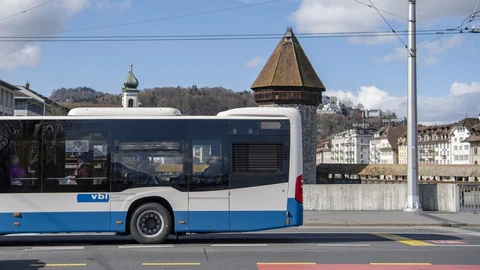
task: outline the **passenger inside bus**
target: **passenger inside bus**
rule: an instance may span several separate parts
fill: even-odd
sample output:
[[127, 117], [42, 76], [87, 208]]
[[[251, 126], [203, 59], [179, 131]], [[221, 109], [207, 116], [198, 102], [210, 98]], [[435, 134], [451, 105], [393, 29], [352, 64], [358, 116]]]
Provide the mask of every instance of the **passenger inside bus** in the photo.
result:
[[77, 165], [74, 171], [73, 175], [70, 175], [66, 177], [67, 180], [65, 184], [75, 185], [79, 184], [78, 183], [75, 179], [87, 177], [88, 176], [87, 167], [83, 160], [79, 157], [77, 157]]
[[206, 179], [206, 183], [208, 184], [213, 183], [217, 183], [220, 179], [221, 174], [222, 176], [222, 168], [218, 158], [214, 156], [209, 157], [209, 158], [206, 163], [206, 164], [210, 166], [208, 167], [204, 170], [203, 175]]
[[18, 156], [14, 155], [12, 156], [11, 157], [11, 163], [10, 172], [11, 184], [14, 185], [22, 185], [22, 179], [20, 178], [25, 178], [26, 174], [25, 169], [21, 168], [19, 165], [19, 160]]

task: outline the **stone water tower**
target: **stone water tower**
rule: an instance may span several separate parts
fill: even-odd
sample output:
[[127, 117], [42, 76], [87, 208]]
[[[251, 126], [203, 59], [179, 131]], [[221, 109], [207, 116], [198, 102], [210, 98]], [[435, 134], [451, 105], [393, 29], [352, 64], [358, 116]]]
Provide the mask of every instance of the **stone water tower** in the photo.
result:
[[303, 153], [303, 178], [305, 184], [312, 184], [316, 183], [316, 137], [317, 133], [316, 116], [316, 111], [318, 106], [322, 100], [322, 92], [325, 91], [325, 87], [315, 71], [298, 41], [295, 36], [291, 28], [288, 28], [284, 36], [280, 41], [251, 87], [254, 92], [254, 97], [255, 101], [259, 106], [270, 107], [292, 107], [296, 108], [300, 111], [302, 119]]

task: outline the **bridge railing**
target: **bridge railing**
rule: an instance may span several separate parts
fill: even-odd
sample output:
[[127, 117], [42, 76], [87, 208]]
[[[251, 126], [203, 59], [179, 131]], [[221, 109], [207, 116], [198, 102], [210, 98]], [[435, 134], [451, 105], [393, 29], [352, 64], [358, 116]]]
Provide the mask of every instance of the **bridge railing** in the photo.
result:
[[459, 201], [459, 211], [462, 212], [472, 212], [477, 214], [480, 210], [480, 184], [458, 184], [459, 196], [458, 195]]

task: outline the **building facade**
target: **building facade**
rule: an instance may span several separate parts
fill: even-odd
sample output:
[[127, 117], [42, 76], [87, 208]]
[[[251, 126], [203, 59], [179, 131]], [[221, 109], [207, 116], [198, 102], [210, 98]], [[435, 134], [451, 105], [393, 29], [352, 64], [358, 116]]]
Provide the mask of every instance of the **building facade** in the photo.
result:
[[418, 156], [420, 164], [451, 164], [450, 139], [450, 132], [452, 128], [452, 125], [442, 125], [438, 126], [420, 126], [418, 134], [418, 146], [419, 152]]
[[[450, 138], [450, 134], [453, 124], [447, 125], [421, 126], [417, 127], [418, 133], [417, 137], [418, 151], [418, 164], [451, 164]], [[407, 146], [408, 140], [405, 133], [398, 141], [398, 148], [399, 164], [407, 164]]]
[[398, 164], [399, 160], [399, 151], [398, 146], [399, 138], [406, 132], [406, 128], [403, 125], [397, 126], [388, 125], [381, 128], [376, 132], [374, 134], [370, 141], [370, 164]]
[[331, 144], [332, 146], [331, 154], [332, 163], [362, 164], [368, 164], [370, 159], [369, 151], [370, 145], [370, 140], [373, 135], [377, 130], [370, 128], [365, 129], [361, 128], [355, 128], [333, 135]]
[[467, 118], [453, 125], [452, 129], [450, 133], [450, 149], [451, 157], [452, 164], [471, 164], [471, 158], [470, 143], [466, 142], [465, 143], [465, 139], [471, 136], [471, 130], [473, 126], [479, 123], [478, 119], [474, 118]]
[[462, 142], [464, 142], [469, 144], [470, 159], [470, 163], [475, 165], [479, 165], [480, 163], [480, 124], [476, 124], [470, 129], [470, 133], [471, 135]]
[[404, 135], [399, 138], [398, 141], [398, 164], [407, 164], [407, 138], [405, 133]]
[[18, 91], [18, 88], [2, 80], [0, 80], [0, 116], [14, 116], [15, 98], [15, 92]]
[[337, 99], [337, 102], [333, 102], [325, 103], [320, 104], [317, 109], [317, 114], [342, 114], [342, 109], [340, 105], [340, 101], [341, 100]]
[[69, 109], [64, 107], [44, 96], [30, 89], [30, 85], [28, 82], [23, 86], [18, 86], [19, 90], [15, 92], [15, 101], [14, 116], [39, 116], [64, 115], [68, 114]]
[[322, 141], [318, 146], [317, 144], [316, 155], [316, 164], [323, 164], [334, 163], [332, 159], [332, 153], [331, 149], [332, 147], [332, 143], [331, 139], [329, 139]]

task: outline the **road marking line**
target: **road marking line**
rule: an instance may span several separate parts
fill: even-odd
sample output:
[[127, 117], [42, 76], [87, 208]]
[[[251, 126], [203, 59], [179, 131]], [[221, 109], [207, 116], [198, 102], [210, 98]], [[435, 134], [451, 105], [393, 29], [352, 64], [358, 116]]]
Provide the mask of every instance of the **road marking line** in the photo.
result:
[[212, 244], [211, 247], [264, 247], [268, 246], [268, 244]]
[[123, 246], [118, 246], [118, 248], [123, 249], [143, 248], [172, 248], [175, 246], [173, 245], [121, 245]]
[[429, 241], [436, 244], [453, 244], [462, 245], [467, 243], [465, 241], [455, 240], [431, 240], [433, 241]]
[[370, 265], [399, 265], [403, 266], [404, 265], [408, 265], [412, 266], [415, 265], [424, 265], [422, 266], [433, 265], [430, 263], [370, 263]]
[[480, 247], [480, 245], [471, 245], [465, 244], [467, 245], [435, 245], [435, 247]]
[[87, 264], [85, 263], [79, 263], [75, 264], [30, 264], [30, 267], [63, 267], [80, 266], [87, 266]]
[[380, 237], [388, 239], [401, 243], [408, 245], [415, 246], [434, 246], [434, 244], [418, 240], [416, 240], [404, 237], [398, 235], [390, 234], [374, 234]]
[[159, 262], [155, 263], [142, 263], [143, 266], [197, 266], [201, 264], [199, 263], [186, 263], [164, 262]]
[[57, 246], [55, 247], [35, 247], [24, 249], [26, 251], [30, 251], [47, 250], [81, 250], [85, 248], [82, 246]]
[[259, 265], [316, 265], [316, 263], [312, 262], [260, 262], [256, 264]]
[[343, 247], [368, 247], [372, 245], [368, 244], [317, 244], [317, 246], [332, 247], [338, 246]]

